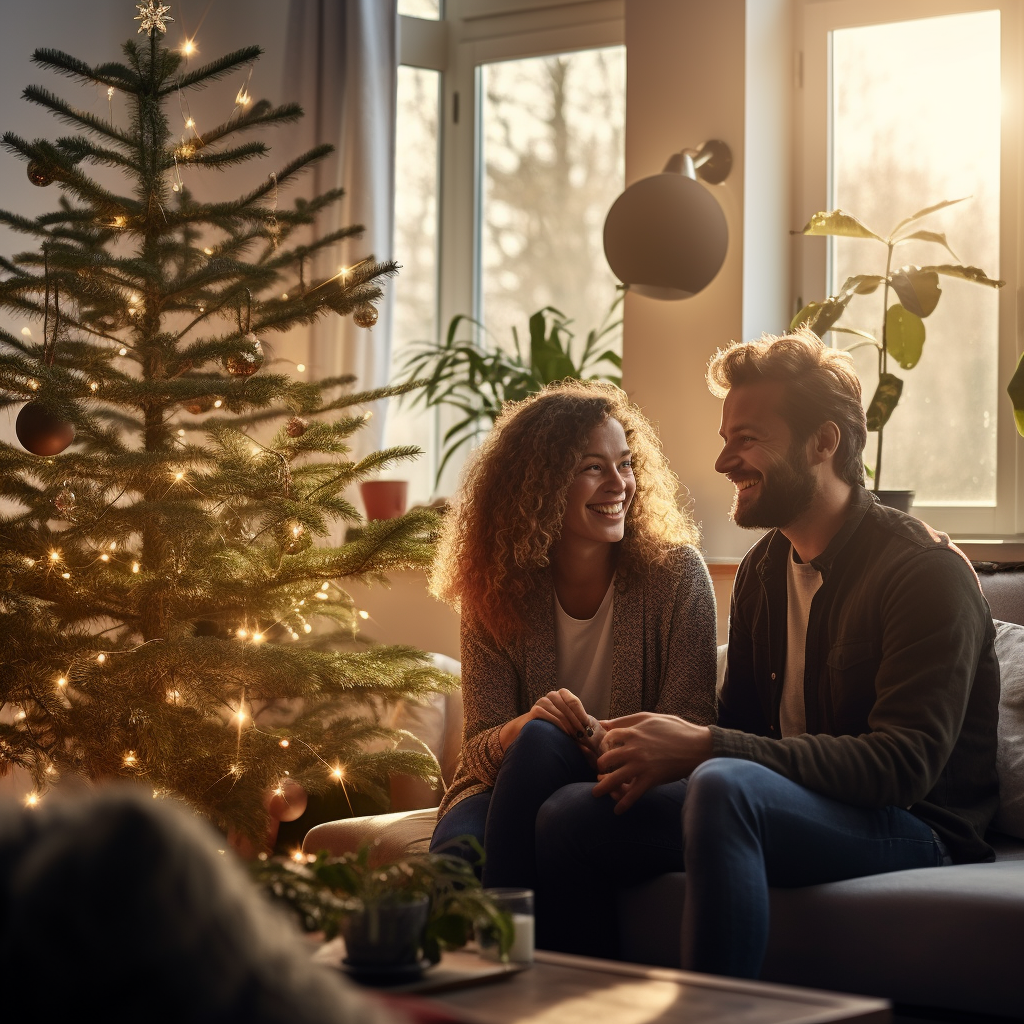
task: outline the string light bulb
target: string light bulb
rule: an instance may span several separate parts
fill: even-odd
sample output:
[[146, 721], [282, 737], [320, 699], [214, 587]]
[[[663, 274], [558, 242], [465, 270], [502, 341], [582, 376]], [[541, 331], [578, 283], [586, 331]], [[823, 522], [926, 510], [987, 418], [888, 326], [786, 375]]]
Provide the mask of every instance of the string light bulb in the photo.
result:
[[61, 575], [63, 579], [69, 579], [71, 578], [71, 574], [69, 572], [65, 572], [61, 574]]
[[131, 570], [133, 574], [139, 573], [141, 568], [140, 563], [136, 561], [132, 563]]
[[138, 760], [134, 750], [129, 750], [124, 756], [123, 761], [123, 765], [128, 768], [135, 767], [137, 764]]
[[302, 626], [304, 631], [307, 634], [312, 632], [312, 627], [309, 623], [307, 623]]
[[39, 802], [39, 794], [36, 792], [28, 793], [24, 799], [25, 805], [30, 808], [35, 808]]
[[304, 863], [306, 859], [301, 849], [295, 849], [292, 854], [292, 859], [297, 863]]
[[255, 632], [252, 637], [253, 643], [261, 643], [265, 639], [264, 635], [260, 632]]
[[244, 628], [239, 628], [236, 632], [236, 636], [240, 639], [245, 639], [248, 635], [248, 630]]
[[126, 356], [128, 351], [126, 347], [121, 347], [119, 350], [119, 355], [122, 356]]
[[67, 686], [68, 679], [64, 676], [60, 676], [57, 681], [57, 686], [63, 688]]
[[340, 782], [344, 777], [344, 773], [343, 769], [339, 766], [335, 766], [332, 770], [331, 774], [333, 778]]
[[296, 368], [297, 372], [305, 372], [306, 366], [302, 363], [297, 363]]
[[99, 664], [105, 663], [106, 659], [106, 654], [102, 652], [98, 654], [96, 659]]
[[365, 610], [359, 610], [358, 615], [361, 619], [365, 620], [369, 619], [369, 612]]
[[109, 554], [103, 553], [105, 554], [100, 555], [100, 560], [104, 562], [109, 562], [110, 558]]
[[290, 741], [286, 738], [284, 738], [279, 741], [279, 746], [283, 748], [288, 748], [290, 745]]
[[56, 562], [60, 560], [61, 556], [58, 550], [50, 550], [49, 557], [52, 562]]
[[25, 325], [20, 332], [23, 336], [31, 338], [32, 334], [31, 328]]
[[198, 51], [193, 39], [186, 39], [182, 45], [181, 50], [183, 56], [189, 57]]
[[219, 399], [217, 399], [214, 403], [214, 407], [217, 408], [221, 408], [223, 404], [223, 400]]

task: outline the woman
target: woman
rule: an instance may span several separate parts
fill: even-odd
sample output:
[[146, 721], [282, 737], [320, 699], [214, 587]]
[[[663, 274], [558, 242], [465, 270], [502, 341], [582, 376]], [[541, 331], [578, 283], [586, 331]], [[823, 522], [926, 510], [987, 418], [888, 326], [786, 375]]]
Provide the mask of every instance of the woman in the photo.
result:
[[716, 616], [708, 568], [693, 546], [698, 536], [690, 517], [676, 505], [677, 481], [669, 469], [651, 425], [620, 389], [608, 383], [565, 381], [521, 402], [508, 404], [470, 466], [445, 523], [432, 578], [433, 592], [462, 611], [461, 653], [465, 727], [460, 767], [441, 804], [431, 849], [457, 848], [456, 838], [471, 834], [485, 847], [485, 884], [533, 886], [535, 819], [541, 804], [562, 785], [596, 779], [595, 758], [603, 731], [600, 721], [644, 710], [675, 714], [704, 725], [715, 721]]

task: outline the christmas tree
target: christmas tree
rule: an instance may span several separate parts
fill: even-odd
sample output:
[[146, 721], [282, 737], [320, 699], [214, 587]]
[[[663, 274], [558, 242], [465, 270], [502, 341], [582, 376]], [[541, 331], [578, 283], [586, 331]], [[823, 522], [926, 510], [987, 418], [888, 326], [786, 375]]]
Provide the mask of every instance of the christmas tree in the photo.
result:
[[[169, 7], [138, 3], [141, 35], [123, 45], [124, 60], [93, 67], [63, 52], [41, 49], [32, 58], [38, 66], [119, 96], [130, 115], [124, 124], [76, 108], [49, 90], [30, 85], [23, 95], [77, 130], [53, 141], [3, 136], [5, 148], [27, 161], [30, 181], [61, 188], [59, 209], [34, 219], [0, 211], [0, 222], [31, 237], [36, 248], [1, 261], [0, 305], [35, 324], [41, 336], [0, 332], [0, 402], [17, 412], [18, 445], [0, 444], [4, 512], [0, 518], [0, 688], [0, 774], [22, 766], [35, 780], [30, 805], [62, 778], [134, 779], [183, 798], [220, 826], [257, 840], [268, 830], [268, 802], [339, 786], [377, 793], [391, 771], [429, 776], [438, 769], [430, 755], [398, 750], [375, 710], [384, 699], [420, 696], [446, 684], [424, 654], [408, 648], [352, 645], [360, 615], [338, 581], [385, 578], [387, 571], [426, 563], [435, 522], [428, 510], [358, 526], [341, 546], [316, 546], [337, 523], [360, 523], [345, 488], [416, 449], [392, 449], [352, 462], [346, 442], [367, 418], [357, 407], [402, 389], [350, 393], [351, 377], [302, 382], [264, 370], [261, 337], [338, 313], [372, 326], [383, 280], [396, 267], [369, 259], [328, 280], [305, 280], [310, 259], [359, 228], [314, 235], [316, 215], [342, 197], [340, 189], [285, 207], [278, 194], [331, 149], [322, 145], [289, 161], [251, 192], [228, 201], [200, 202], [185, 184], [190, 173], [223, 168], [268, 154], [266, 144], [237, 137], [302, 116], [299, 107], [250, 101], [247, 78], [227, 122], [201, 131], [190, 113], [202, 87], [250, 69], [262, 51], [254, 45], [190, 69], [188, 43], [180, 52], [163, 45]], [[123, 188], [99, 183], [88, 168], [113, 168]]]

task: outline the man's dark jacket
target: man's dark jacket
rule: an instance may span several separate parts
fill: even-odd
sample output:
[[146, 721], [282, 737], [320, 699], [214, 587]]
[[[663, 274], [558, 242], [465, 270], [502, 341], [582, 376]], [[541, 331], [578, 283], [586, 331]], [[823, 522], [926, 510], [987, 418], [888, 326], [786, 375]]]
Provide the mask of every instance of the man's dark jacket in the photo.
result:
[[787, 644], [787, 563], [792, 547], [781, 531], [773, 530], [748, 552], [739, 568], [733, 590], [726, 680], [722, 689], [718, 725], [713, 727], [713, 755], [753, 760], [820, 794], [860, 807], [904, 807], [936, 831], [956, 863], [993, 859], [983, 835], [998, 805], [998, 785], [995, 766], [999, 681], [991, 614], [971, 565], [950, 540], [914, 518], [878, 504], [869, 491], [857, 487], [846, 522], [822, 554], [811, 562], [823, 579], [810, 607], [804, 669], [806, 734], [781, 739], [779, 717]]

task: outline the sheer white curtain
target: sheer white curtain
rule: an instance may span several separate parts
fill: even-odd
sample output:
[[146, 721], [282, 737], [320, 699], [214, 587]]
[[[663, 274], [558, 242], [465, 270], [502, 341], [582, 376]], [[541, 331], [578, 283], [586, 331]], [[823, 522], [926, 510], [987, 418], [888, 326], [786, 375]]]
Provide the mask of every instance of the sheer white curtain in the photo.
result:
[[[398, 55], [397, 0], [290, 0], [282, 100], [300, 102], [306, 116], [293, 128], [283, 131], [281, 151], [291, 157], [324, 142], [335, 145], [335, 153], [318, 164], [301, 187], [302, 194], [314, 195], [339, 186], [347, 191], [343, 201], [322, 214], [316, 230], [325, 233], [346, 225], [363, 224], [363, 234], [322, 255], [310, 276], [329, 276], [369, 255], [384, 261], [392, 256], [394, 171], [394, 149]], [[330, 317], [309, 329], [309, 368], [311, 378], [347, 373], [355, 374], [359, 391], [388, 383], [392, 313], [391, 289], [385, 284], [383, 299], [378, 303], [379, 319], [372, 329], [359, 328], [350, 318]], [[358, 457], [381, 446], [386, 402], [376, 403], [373, 420], [352, 439]]]

